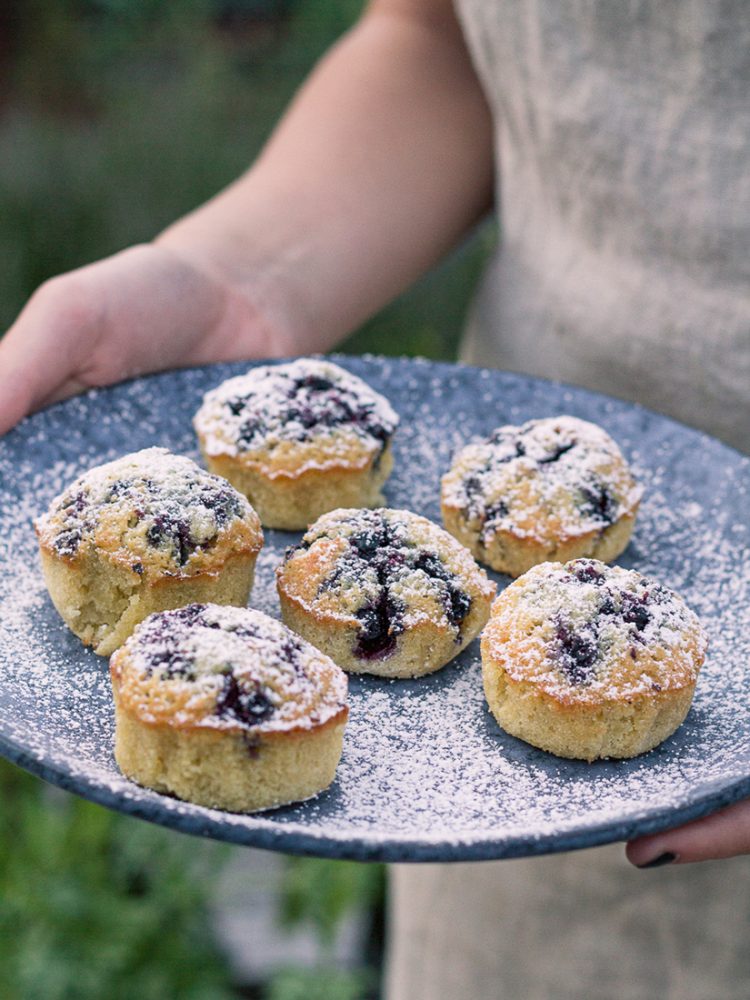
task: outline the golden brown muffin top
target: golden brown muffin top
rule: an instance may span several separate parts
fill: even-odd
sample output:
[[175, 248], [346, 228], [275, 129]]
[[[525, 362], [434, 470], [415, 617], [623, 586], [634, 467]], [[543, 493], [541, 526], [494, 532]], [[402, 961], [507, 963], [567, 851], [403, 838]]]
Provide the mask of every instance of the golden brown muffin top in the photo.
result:
[[122, 707], [147, 724], [240, 731], [260, 735], [310, 729], [346, 716], [347, 676], [331, 660], [278, 621], [254, 610], [209, 604], [193, 604], [181, 609], [155, 613], [144, 620], [111, 660], [111, 674]]
[[191, 460], [160, 448], [149, 448], [87, 471], [53, 500], [47, 513], [35, 521], [41, 545], [61, 558], [74, 560], [94, 549], [131, 569], [140, 576], [191, 575], [214, 570], [234, 553], [260, 550], [263, 540], [260, 521], [247, 500], [225, 480], [202, 469]]
[[206, 456], [234, 456], [245, 464], [259, 466], [271, 478], [295, 477], [308, 469], [326, 469], [344, 467], [364, 468], [382, 453], [396, 428], [398, 417], [386, 399], [361, 380], [333, 363], [321, 359], [305, 358], [286, 364], [255, 367], [244, 375], [229, 379], [207, 394], [194, 419], [194, 424]]
[[603, 429], [592, 423], [569, 416], [528, 421], [522, 426], [501, 426], [484, 442], [467, 446], [456, 455], [451, 469], [442, 479], [443, 504], [462, 510], [469, 526], [480, 532], [480, 539], [487, 545], [495, 532], [503, 530], [534, 541], [565, 540], [606, 528], [622, 517], [636, 512], [642, 493], [617, 445]]
[[676, 593], [637, 572], [590, 559], [577, 559], [564, 564], [548, 562], [534, 567], [508, 587], [495, 601], [482, 641], [483, 653], [517, 681], [526, 681], [563, 703], [594, 703], [676, 690], [694, 683], [705, 656], [707, 639], [699, 620]]
[[438, 525], [409, 511], [385, 509], [370, 510], [340, 509], [321, 516], [304, 536], [300, 544], [290, 549], [276, 575], [285, 592], [314, 614], [358, 625], [360, 632], [358, 651], [363, 659], [382, 658], [395, 648], [397, 635], [427, 618], [456, 634], [457, 641], [475, 600], [489, 601], [496, 588], [466, 549]]

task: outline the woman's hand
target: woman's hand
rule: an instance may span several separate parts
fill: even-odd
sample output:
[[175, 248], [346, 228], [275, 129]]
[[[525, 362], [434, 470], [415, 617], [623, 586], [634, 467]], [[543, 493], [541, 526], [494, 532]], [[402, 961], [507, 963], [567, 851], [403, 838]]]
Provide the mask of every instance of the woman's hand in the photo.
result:
[[105, 385], [148, 372], [172, 367], [282, 353], [285, 346], [247, 295], [172, 250], [158, 245], [142, 245], [44, 283], [34, 294], [0, 344], [0, 434], [5, 432], [27, 413], [91, 387]]
[[627, 845], [626, 854], [629, 861], [640, 868], [653, 867], [673, 863], [684, 863], [724, 858], [750, 853], [750, 799], [727, 807], [711, 815], [671, 830], [637, 839]]

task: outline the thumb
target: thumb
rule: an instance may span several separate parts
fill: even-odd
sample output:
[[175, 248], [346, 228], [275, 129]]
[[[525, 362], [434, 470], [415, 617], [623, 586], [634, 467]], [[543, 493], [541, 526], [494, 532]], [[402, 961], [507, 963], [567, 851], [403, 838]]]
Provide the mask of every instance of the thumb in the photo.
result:
[[98, 337], [98, 317], [92, 303], [86, 301], [69, 275], [48, 282], [35, 292], [13, 325], [0, 342], [0, 434], [4, 433], [29, 413], [47, 404], [86, 389], [85, 383], [76, 377], [82, 356], [89, 352]]

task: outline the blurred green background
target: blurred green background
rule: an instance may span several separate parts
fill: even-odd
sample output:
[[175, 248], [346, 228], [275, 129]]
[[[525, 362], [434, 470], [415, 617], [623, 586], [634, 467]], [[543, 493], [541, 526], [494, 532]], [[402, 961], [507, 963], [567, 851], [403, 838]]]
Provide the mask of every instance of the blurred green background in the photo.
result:
[[[6, 329], [36, 286], [49, 277], [148, 238], [236, 177], [253, 159], [292, 94], [321, 53], [358, 16], [363, 0], [18, 0], [2, 0], [0, 20], [0, 331]], [[379, 996], [385, 877], [381, 866], [285, 858], [273, 886], [275, 933], [282, 938], [305, 931], [314, 944], [314, 956], [301, 963], [282, 959], [255, 978], [233, 965], [217, 930], [224, 871], [243, 872], [243, 852], [189, 838], [115, 814], [58, 791], [0, 761], [0, 995], [6, 1000], [91, 1000], [252, 997], [267, 1000], [362, 1000]], [[356, 332], [343, 346], [344, 350], [454, 358], [466, 305], [492, 238], [484, 229], [414, 288]], [[357, 928], [345, 962], [337, 943], [347, 926]], [[252, 907], [254, 875], [249, 869], [244, 892]]]

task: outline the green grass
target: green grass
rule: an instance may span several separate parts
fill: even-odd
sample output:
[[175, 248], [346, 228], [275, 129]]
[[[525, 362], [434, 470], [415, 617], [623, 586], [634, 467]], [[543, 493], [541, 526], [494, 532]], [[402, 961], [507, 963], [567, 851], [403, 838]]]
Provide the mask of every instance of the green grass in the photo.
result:
[[207, 931], [207, 892], [226, 852], [221, 846], [204, 843], [127, 818], [51, 788], [3, 761], [0, 765], [0, 791], [4, 808], [0, 812], [0, 996], [7, 1000], [157, 1000], [177, 996], [191, 1000], [229, 1000], [234, 994], [223, 956]]

